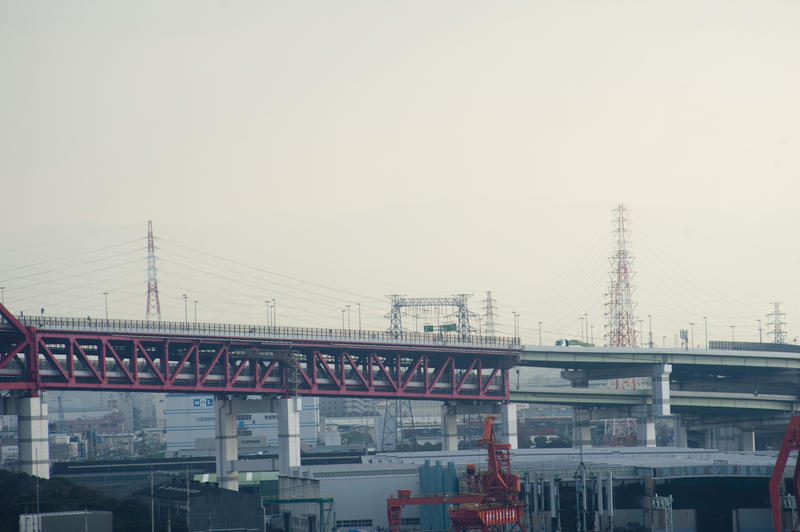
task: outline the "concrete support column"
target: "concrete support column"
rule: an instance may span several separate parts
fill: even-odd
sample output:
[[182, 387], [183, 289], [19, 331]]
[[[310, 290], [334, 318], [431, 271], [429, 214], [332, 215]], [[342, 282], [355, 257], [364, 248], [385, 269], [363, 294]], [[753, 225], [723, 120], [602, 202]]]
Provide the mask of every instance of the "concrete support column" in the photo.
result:
[[47, 404], [40, 396], [18, 398], [18, 415], [19, 449], [20, 468], [21, 472], [43, 478], [50, 478], [49, 457], [48, 410]]
[[442, 437], [442, 451], [458, 451], [457, 417], [456, 407], [452, 405], [444, 404], [441, 407]]
[[688, 430], [686, 426], [680, 424], [676, 418], [675, 422], [674, 433], [674, 438], [675, 446], [681, 448], [688, 448]]
[[238, 491], [238, 472], [236, 466], [238, 458], [238, 446], [236, 416], [233, 407], [233, 400], [227, 399], [216, 399], [214, 403], [216, 435], [216, 472], [218, 485], [224, 489]]
[[651, 380], [653, 402], [651, 411], [653, 416], [667, 416], [671, 415], [670, 398], [670, 376], [672, 368], [671, 364], [663, 364], [655, 367]]
[[501, 433], [499, 436], [499, 440], [504, 443], [508, 443], [511, 445], [511, 449], [518, 449], [517, 420], [517, 404], [505, 403], [501, 405], [502, 415]]
[[573, 426], [573, 442], [572, 447], [578, 449], [582, 443], [583, 448], [592, 448], [591, 430], [591, 426]]
[[302, 409], [301, 397], [292, 397], [280, 399], [280, 405], [278, 430], [279, 436], [279, 470], [282, 475], [288, 475], [291, 468], [300, 467], [301, 463], [300, 450], [300, 413]]
[[747, 452], [755, 452], [755, 430], [746, 430], [742, 431], [741, 438], [741, 450]]
[[637, 425], [637, 437], [639, 446], [648, 447], [656, 447], [656, 438], [655, 421], [653, 417], [649, 416], [644, 416], [639, 419]]

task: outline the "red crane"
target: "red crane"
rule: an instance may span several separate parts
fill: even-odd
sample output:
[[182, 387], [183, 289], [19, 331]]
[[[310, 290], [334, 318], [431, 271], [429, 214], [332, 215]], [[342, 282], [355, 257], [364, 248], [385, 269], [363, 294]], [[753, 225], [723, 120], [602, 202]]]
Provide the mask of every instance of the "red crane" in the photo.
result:
[[[780, 495], [780, 487], [783, 480], [783, 476], [790, 453], [795, 450], [800, 450], [800, 416], [792, 414], [769, 482], [769, 492], [774, 532], [782, 532], [782, 503]], [[794, 468], [793, 483], [793, 495], [799, 509], [800, 507], [800, 454], [799, 454]], [[791, 528], [793, 532], [799, 529]]]
[[484, 532], [495, 529], [500, 530], [504, 524], [516, 524], [522, 532], [526, 532], [522, 522], [524, 506], [519, 500], [520, 486], [520, 477], [510, 471], [510, 453], [511, 445], [507, 443], [497, 443], [493, 427], [494, 416], [487, 416], [484, 425], [484, 433], [478, 443], [486, 447], [488, 456], [488, 470], [478, 472], [474, 464], [467, 464], [466, 481], [468, 493], [460, 495], [451, 495], [445, 494], [411, 498], [410, 490], [398, 490], [398, 498], [390, 497], [387, 502], [387, 509], [390, 532], [399, 532], [400, 528], [402, 507], [409, 505], [432, 504], [459, 504], [448, 511], [454, 530], [480, 530]]

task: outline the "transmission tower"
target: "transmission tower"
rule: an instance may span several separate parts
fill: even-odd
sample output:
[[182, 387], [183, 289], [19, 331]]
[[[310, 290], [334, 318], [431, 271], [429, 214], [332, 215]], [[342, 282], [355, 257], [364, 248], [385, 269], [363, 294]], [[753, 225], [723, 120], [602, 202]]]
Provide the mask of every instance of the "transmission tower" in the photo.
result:
[[611, 268], [607, 307], [607, 325], [609, 333], [609, 346], [615, 347], [636, 346], [635, 318], [633, 314], [633, 304], [631, 296], [633, 291], [631, 284], [633, 257], [629, 249], [629, 223], [626, 216], [630, 211], [621, 203], [614, 211], [613, 227], [616, 243], [616, 249], [610, 259]]
[[489, 336], [495, 336], [496, 332], [494, 319], [495, 313], [495, 301], [492, 297], [491, 291], [487, 291], [485, 301], [485, 320], [484, 335]]
[[773, 327], [772, 331], [767, 332], [772, 335], [774, 343], [783, 344], [786, 342], [786, 332], [784, 329], [786, 322], [782, 320], [786, 313], [781, 312], [780, 309], [781, 302], [774, 302], [774, 311], [766, 316], [773, 321], [767, 323]]
[[152, 225], [152, 221], [148, 221], [148, 269], [147, 292], [146, 321], [156, 320], [159, 322], [162, 320], [156, 275], [155, 250]]
[[[629, 249], [630, 243], [628, 239], [630, 233], [628, 217], [629, 210], [621, 203], [613, 211], [612, 223], [616, 248], [609, 260], [611, 265], [606, 317], [609, 339], [609, 346], [618, 347], [632, 347], [636, 345], [636, 320], [633, 314], [632, 292], [631, 279], [633, 275], [632, 265], [633, 257]], [[604, 427], [604, 446], [620, 446], [631, 445], [636, 431], [636, 421], [631, 418], [618, 418], [607, 420]], [[636, 389], [637, 383], [635, 378], [615, 379], [614, 386], [618, 389]]]

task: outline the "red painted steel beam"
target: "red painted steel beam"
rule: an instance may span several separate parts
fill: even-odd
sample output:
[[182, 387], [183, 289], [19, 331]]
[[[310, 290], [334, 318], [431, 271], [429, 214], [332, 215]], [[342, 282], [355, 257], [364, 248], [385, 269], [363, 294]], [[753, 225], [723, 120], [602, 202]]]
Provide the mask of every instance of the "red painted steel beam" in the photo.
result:
[[513, 350], [490, 347], [395, 344], [370, 344], [324, 340], [316, 341], [267, 338], [137, 334], [115, 332], [48, 330], [24, 327], [22, 332], [10, 327], [0, 331], [0, 389], [30, 389], [125, 390], [129, 391], [301, 395], [418, 399], [507, 401], [509, 394], [509, 368], [513, 366], [519, 354]]

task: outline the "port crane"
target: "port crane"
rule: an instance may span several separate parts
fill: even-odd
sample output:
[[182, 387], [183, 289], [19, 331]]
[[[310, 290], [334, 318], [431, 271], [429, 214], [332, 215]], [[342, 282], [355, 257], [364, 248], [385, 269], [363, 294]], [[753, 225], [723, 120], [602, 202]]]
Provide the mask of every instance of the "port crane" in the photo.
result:
[[487, 448], [487, 471], [478, 471], [475, 464], [468, 464], [466, 470], [466, 482], [467, 492], [462, 494], [443, 494], [415, 497], [411, 497], [410, 490], [398, 490], [398, 497], [391, 497], [386, 501], [390, 532], [399, 532], [401, 523], [401, 514], [403, 506], [426, 504], [451, 504], [449, 515], [454, 531], [479, 530], [486, 532], [493, 530], [503, 530], [507, 524], [516, 525], [521, 532], [526, 532], [522, 522], [524, 507], [519, 498], [521, 487], [520, 477], [511, 471], [510, 460], [511, 445], [507, 443], [498, 443], [493, 428], [494, 416], [486, 416], [484, 423], [484, 432], [478, 443]]

